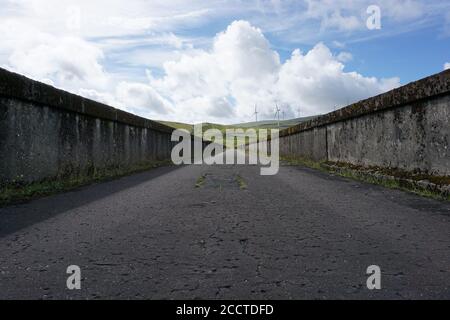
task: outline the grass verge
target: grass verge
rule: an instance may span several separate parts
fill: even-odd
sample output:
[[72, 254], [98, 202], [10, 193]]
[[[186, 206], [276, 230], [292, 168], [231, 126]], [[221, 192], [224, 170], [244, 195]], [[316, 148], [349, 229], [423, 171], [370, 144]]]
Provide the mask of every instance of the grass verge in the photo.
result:
[[0, 187], [0, 207], [12, 204], [25, 202], [33, 199], [58, 193], [70, 190], [97, 182], [107, 181], [125, 176], [131, 174], [145, 171], [154, 168], [171, 165], [171, 161], [155, 161], [153, 162], [147, 163], [128, 168], [117, 167], [100, 170], [93, 170], [92, 174], [82, 175], [77, 175], [62, 177], [58, 177], [37, 182], [29, 183], [10, 183]]
[[292, 158], [282, 157], [281, 160], [288, 165], [301, 165], [329, 173], [352, 179], [382, 186], [393, 189], [398, 189], [414, 193], [426, 197], [441, 200], [450, 201], [450, 177], [431, 176], [418, 172], [408, 172], [400, 170], [388, 168], [368, 167], [357, 166], [345, 163], [319, 162], [304, 158]]

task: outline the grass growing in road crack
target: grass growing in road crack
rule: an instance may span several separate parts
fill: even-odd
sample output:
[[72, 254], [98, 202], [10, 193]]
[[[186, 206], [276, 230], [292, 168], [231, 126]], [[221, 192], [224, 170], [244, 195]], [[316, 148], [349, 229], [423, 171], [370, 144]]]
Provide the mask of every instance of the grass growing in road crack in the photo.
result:
[[202, 174], [197, 180], [195, 186], [196, 188], [200, 188], [204, 185], [206, 177], [206, 174]]
[[236, 175], [236, 180], [241, 190], [243, 190], [247, 189], [248, 186], [247, 185], [245, 181], [240, 175]]

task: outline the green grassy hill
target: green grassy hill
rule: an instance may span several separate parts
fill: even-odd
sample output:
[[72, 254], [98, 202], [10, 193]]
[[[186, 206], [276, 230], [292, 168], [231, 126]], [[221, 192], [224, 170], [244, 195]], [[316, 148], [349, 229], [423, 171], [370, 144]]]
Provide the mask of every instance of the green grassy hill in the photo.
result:
[[167, 126], [178, 129], [185, 129], [189, 131], [190, 132], [192, 132], [193, 128], [194, 127], [190, 124], [182, 123], [178, 122], [164, 121], [158, 121], [160, 120], [156, 121]]
[[[203, 127], [202, 128], [203, 132], [209, 129], [219, 129], [224, 135], [226, 129], [234, 129], [238, 128], [245, 129], [243, 130], [252, 128], [257, 130], [262, 129], [274, 129], [278, 128], [278, 120], [264, 120], [266, 121], [251, 122], [245, 123], [241, 123], [229, 125], [225, 125], [213, 123], [202, 123]], [[302, 117], [304, 118], [299, 118], [280, 121], [280, 130], [282, 130], [298, 124], [310, 120], [316, 117]], [[188, 130], [192, 134], [193, 132], [193, 125], [179, 122], [161, 121], [157, 121], [163, 124], [177, 129], [184, 129]], [[248, 137], [246, 137], [244, 143], [248, 143]], [[237, 145], [237, 141], [235, 141], [235, 145]]]
[[[234, 124], [230, 126], [234, 127], [247, 128], [270, 129], [276, 129], [278, 126], [278, 121], [276, 120], [262, 120], [264, 121], [253, 122]], [[305, 117], [285, 120], [280, 120], [280, 130], [282, 130], [293, 126], [298, 124], [315, 118], [317, 116], [313, 116], [309, 117]]]
[[[230, 125], [225, 125], [213, 123], [203, 123], [203, 131], [205, 131], [212, 128], [221, 130], [223, 132], [229, 128], [241, 128], [245, 129], [249, 128], [262, 129], [275, 129], [279, 126], [277, 120], [263, 120], [263, 121], [243, 123], [239, 123]], [[293, 119], [285, 120], [280, 120], [280, 131], [287, 128], [312, 119], [316, 117], [305, 117]], [[193, 131], [193, 125], [184, 123], [177, 122], [163, 121], [157, 121], [168, 126], [178, 129], [185, 129], [192, 133]]]

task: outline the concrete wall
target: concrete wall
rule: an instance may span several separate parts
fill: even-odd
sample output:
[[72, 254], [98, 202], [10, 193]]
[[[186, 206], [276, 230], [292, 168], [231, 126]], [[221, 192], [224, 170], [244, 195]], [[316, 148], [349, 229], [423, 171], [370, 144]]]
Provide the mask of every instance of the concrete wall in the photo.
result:
[[280, 155], [291, 157], [304, 157], [319, 161], [342, 162], [362, 166], [372, 166], [399, 169], [409, 171], [418, 171], [432, 175], [450, 176], [450, 70], [438, 74], [407, 85], [389, 92], [357, 103], [289, 129], [280, 132]]
[[284, 156], [294, 157], [299, 156], [317, 161], [321, 161], [327, 158], [326, 149], [327, 149], [326, 142], [326, 127], [317, 127], [280, 138], [280, 154]]
[[172, 129], [160, 124], [102, 104], [54, 88], [13, 73], [0, 69], [0, 186], [12, 183], [25, 183], [76, 176], [92, 176], [99, 172], [108, 172], [127, 171], [140, 166], [163, 160], [169, 160], [172, 148], [175, 143], [170, 141]]

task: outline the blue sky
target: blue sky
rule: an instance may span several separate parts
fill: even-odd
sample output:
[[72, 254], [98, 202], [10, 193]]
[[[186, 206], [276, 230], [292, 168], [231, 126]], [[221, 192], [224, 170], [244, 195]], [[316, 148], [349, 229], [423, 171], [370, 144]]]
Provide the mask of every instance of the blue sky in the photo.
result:
[[[252, 120], [254, 108], [258, 106], [261, 120], [273, 118], [275, 104], [280, 105], [288, 117], [320, 114], [444, 70], [446, 64], [450, 63], [450, 1], [388, 0], [377, 1], [353, 0], [250, 1], [230, 0], [195, 1], [167, 0], [92, 1], [84, 0], [0, 0], [0, 31], [3, 36], [0, 46], [0, 66], [35, 79], [149, 118], [191, 122], [206, 121], [228, 123]], [[380, 9], [381, 29], [369, 30], [365, 22], [373, 14], [366, 11], [370, 4]]]

